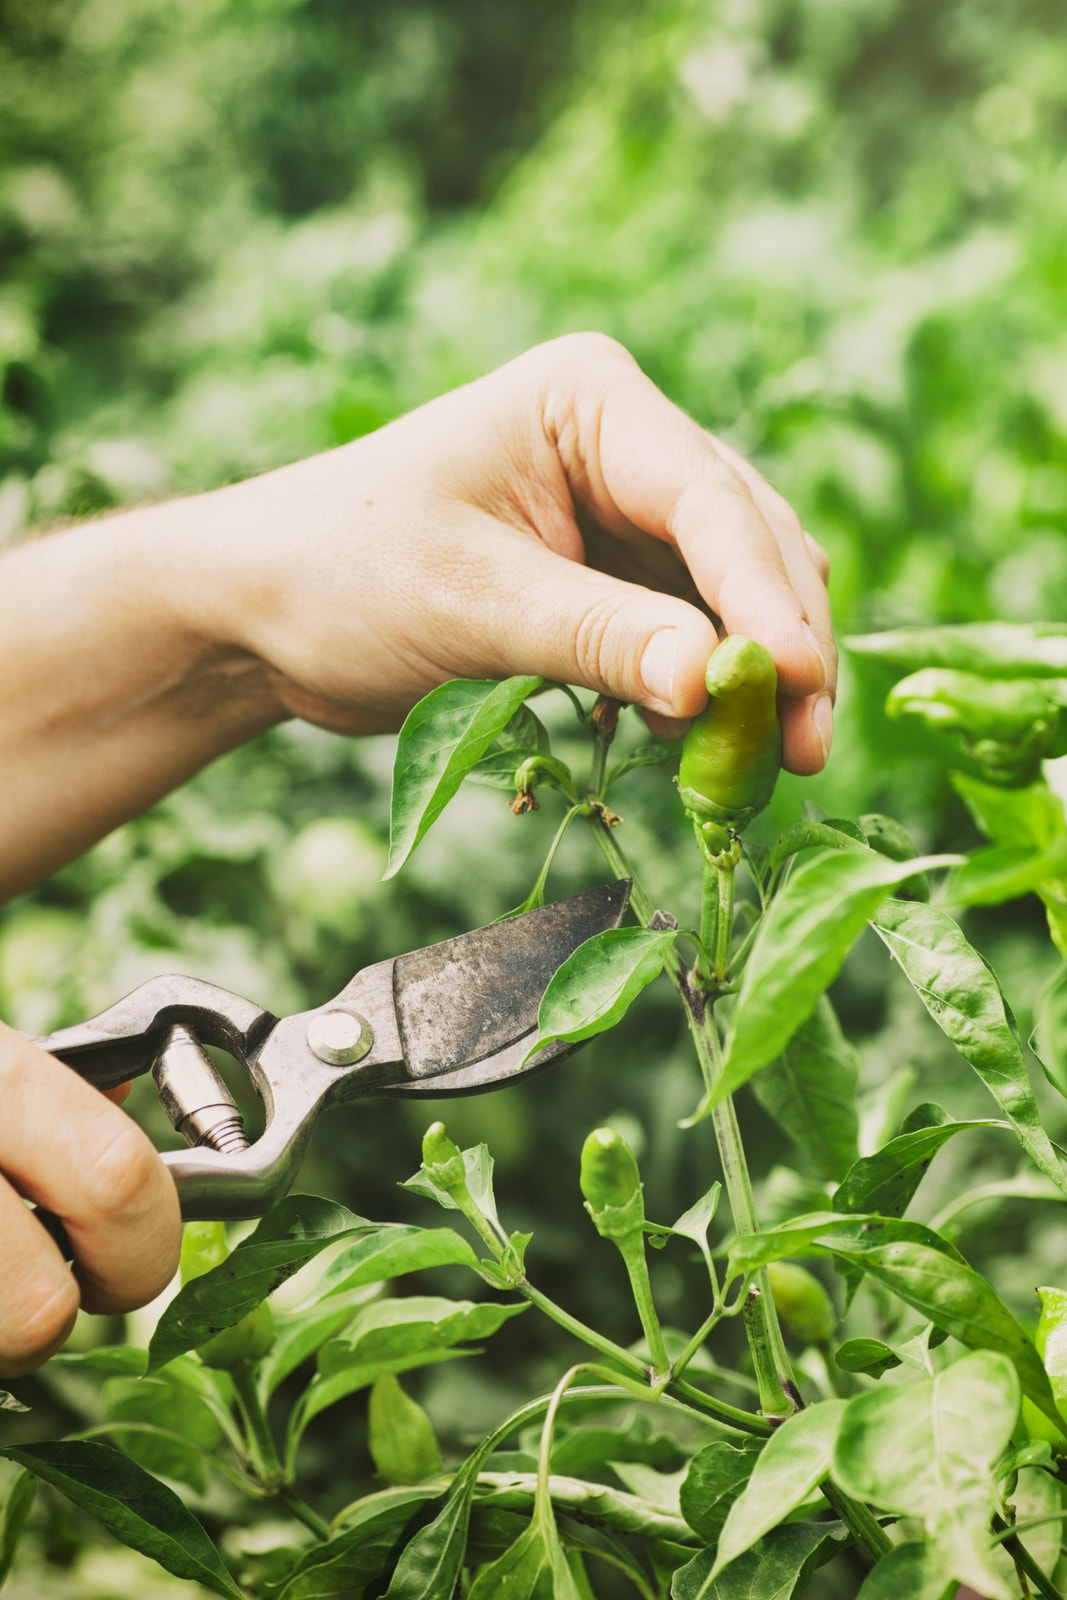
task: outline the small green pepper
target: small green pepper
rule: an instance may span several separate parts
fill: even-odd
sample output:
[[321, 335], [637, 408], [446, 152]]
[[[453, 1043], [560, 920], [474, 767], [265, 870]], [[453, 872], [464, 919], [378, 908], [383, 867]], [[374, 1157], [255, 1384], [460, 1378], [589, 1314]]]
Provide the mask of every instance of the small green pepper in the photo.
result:
[[460, 1156], [460, 1150], [447, 1134], [444, 1123], [438, 1120], [427, 1129], [422, 1141], [422, 1162], [428, 1169], [444, 1166]]
[[711, 698], [707, 709], [693, 720], [684, 740], [679, 777], [680, 794], [687, 809], [702, 824], [710, 823], [740, 833], [770, 801], [781, 765], [781, 733], [776, 704], [777, 674], [771, 657], [765, 647], [741, 635], [731, 635], [713, 652], [706, 669], [706, 685]]
[[889, 717], [919, 716], [929, 729], [961, 735], [964, 747], [990, 781], [1010, 788], [1028, 784], [1037, 776], [1042, 759], [1067, 754], [1067, 679], [1010, 678], [994, 679], [954, 668], [924, 668], [897, 683], [887, 697], [886, 710]]
[[580, 1186], [589, 1210], [594, 1216], [606, 1208], [620, 1208], [626, 1206], [642, 1188], [637, 1162], [628, 1143], [612, 1129], [598, 1128], [587, 1137], [581, 1155]]
[[[274, 1340], [274, 1323], [270, 1306], [264, 1301], [234, 1325], [223, 1330], [197, 1349], [198, 1356], [205, 1365], [217, 1370], [231, 1370], [242, 1363], [260, 1360], [270, 1349]], [[186, 1222], [183, 1232], [180, 1264], [182, 1285], [222, 1264], [230, 1254], [222, 1221]]]
[[837, 1324], [837, 1315], [829, 1295], [823, 1285], [808, 1271], [792, 1262], [777, 1261], [769, 1264], [767, 1270], [775, 1306], [790, 1332], [803, 1344], [823, 1344], [832, 1337]]

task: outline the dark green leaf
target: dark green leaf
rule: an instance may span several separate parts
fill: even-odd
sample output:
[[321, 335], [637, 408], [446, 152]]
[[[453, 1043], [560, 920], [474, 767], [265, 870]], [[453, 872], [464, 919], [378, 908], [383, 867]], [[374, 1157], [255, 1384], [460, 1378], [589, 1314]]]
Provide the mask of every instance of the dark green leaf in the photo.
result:
[[772, 902], [761, 923], [746, 965], [725, 1046], [721, 1073], [713, 1093], [707, 1097], [691, 1121], [699, 1120], [757, 1071], [779, 1056], [798, 1028], [813, 1013], [819, 997], [834, 980], [851, 945], [892, 887], [916, 870], [953, 863], [958, 858], [940, 857], [920, 858], [909, 864], [893, 862], [872, 851], [837, 851], [817, 857], [800, 868]]
[[797, 1522], [775, 1527], [754, 1546], [714, 1577], [715, 1551], [710, 1549], [701, 1552], [690, 1562], [675, 1573], [671, 1589], [672, 1600], [792, 1600], [804, 1593], [814, 1570], [834, 1555], [841, 1544], [841, 1530], [833, 1524]]
[[400, 868], [457, 791], [465, 777], [482, 758], [521, 705], [544, 680], [534, 676], [518, 676], [499, 682], [454, 679], [434, 690], [413, 708], [400, 731], [394, 768], [389, 859], [384, 878], [391, 878]]
[[752, 1085], [758, 1101], [792, 1139], [807, 1169], [826, 1180], [840, 1180], [859, 1157], [858, 1124], [855, 1101], [858, 1070], [855, 1052], [843, 1034], [828, 998], [821, 996], [811, 1017], [797, 1030], [781, 1057], [756, 1075]]
[[1, 1454], [24, 1467], [101, 1522], [123, 1543], [146, 1555], [175, 1576], [197, 1582], [229, 1600], [241, 1600], [240, 1593], [204, 1529], [173, 1492], [122, 1453], [105, 1444], [88, 1441], [61, 1441], [0, 1450]]
[[401, 1554], [385, 1596], [385, 1600], [452, 1600], [458, 1583], [466, 1549], [475, 1474], [461, 1471], [454, 1482], [446, 1503], [433, 1522], [418, 1531]]
[[422, 1486], [387, 1491], [371, 1497], [345, 1520], [344, 1529], [322, 1544], [316, 1544], [299, 1558], [280, 1590], [275, 1591], [276, 1600], [346, 1600], [386, 1572], [411, 1523], [423, 1513], [426, 1506], [444, 1495], [440, 1487]]
[[954, 1121], [948, 1118], [929, 1126], [913, 1128], [898, 1135], [873, 1155], [857, 1160], [831, 1199], [831, 1204], [836, 1211], [850, 1214], [871, 1213], [887, 1217], [901, 1217], [910, 1203], [933, 1157], [946, 1141], [958, 1133], [976, 1128], [1008, 1128], [1010, 1124], [997, 1120]]
[[581, 1600], [551, 1517], [535, 1516], [530, 1524], [511, 1547], [478, 1574], [469, 1592], [469, 1600], [499, 1600], [503, 1593], [511, 1600]]
[[258, 1365], [256, 1376], [257, 1389], [264, 1404], [268, 1400], [280, 1383], [327, 1342], [341, 1332], [357, 1313], [360, 1304], [346, 1296], [343, 1302], [318, 1305], [301, 1314], [288, 1317], [277, 1326], [274, 1342], [269, 1352]]
[[149, 1373], [157, 1370], [177, 1355], [200, 1346], [216, 1333], [235, 1324], [281, 1284], [333, 1242], [377, 1227], [333, 1202], [310, 1196], [294, 1195], [282, 1200], [222, 1264], [186, 1284], [164, 1310], [149, 1347]]
[[503, 790], [514, 790], [516, 769], [526, 760], [538, 755], [550, 753], [550, 742], [547, 730], [527, 703], [523, 703], [517, 709], [485, 755], [466, 776], [472, 781]]
[[990, 1518], [997, 1503], [994, 1466], [1010, 1439], [1019, 1408], [1019, 1384], [1011, 1362], [1003, 1355], [986, 1350], [967, 1356], [931, 1378], [904, 1386], [860, 1394], [846, 1404], [834, 1454], [833, 1478], [846, 1492], [884, 1510], [922, 1519], [926, 1533], [944, 1552], [947, 1574], [987, 1595], [1007, 1593], [988, 1560]]
[[862, 853], [869, 848], [861, 830], [853, 824], [847, 828], [836, 823], [811, 820], [800, 820], [788, 825], [770, 849], [767, 861], [769, 873], [776, 874], [792, 856], [805, 850], [818, 847]]
[[[650, 1467], [667, 1469], [678, 1461], [679, 1449], [678, 1442], [666, 1433], [653, 1434], [646, 1415], [638, 1415], [624, 1426], [613, 1428], [598, 1426], [577, 1427], [557, 1437], [553, 1446], [550, 1463], [553, 1474], [585, 1479], [605, 1469], [611, 1462], [641, 1462]], [[495, 1466], [498, 1458], [494, 1456], [490, 1463]]]
[[412, 1295], [401, 1299], [376, 1301], [362, 1310], [344, 1338], [331, 1341], [319, 1354], [320, 1371], [327, 1377], [353, 1364], [372, 1361], [386, 1362], [419, 1351], [446, 1349], [462, 1341], [479, 1340], [497, 1331], [505, 1322], [527, 1311], [527, 1304], [476, 1303]]
[[377, 1378], [371, 1390], [368, 1413], [368, 1442], [371, 1456], [378, 1476], [390, 1486], [419, 1484], [442, 1471], [441, 1455], [432, 1425], [424, 1409], [407, 1395], [393, 1374], [384, 1373]]
[[505, 792], [514, 792], [516, 788], [516, 773], [524, 763], [543, 753], [534, 747], [514, 747], [510, 748], [491, 749], [466, 776], [469, 781]]
[[581, 1041], [604, 1031], [620, 1020], [639, 993], [662, 971], [677, 936], [676, 931], [651, 931], [641, 928], [612, 929], [589, 938], [555, 971], [539, 1007], [537, 1040], [527, 1053], [527, 1059], [553, 1040]]
[[1067, 1183], [1059, 1160], [1043, 1128], [1021, 1048], [1011, 1028], [998, 982], [952, 918], [937, 907], [889, 900], [871, 920], [874, 927], [904, 971], [931, 1016], [982, 1079], [1007, 1116], [1023, 1146], [1040, 1170], [1067, 1194]]
[[752, 1441], [736, 1446], [720, 1440], [706, 1446], [693, 1457], [680, 1492], [680, 1506], [685, 1519], [708, 1545], [716, 1545], [730, 1508], [749, 1478], [762, 1447], [762, 1441]]
[[4, 1584], [13, 1563], [24, 1527], [36, 1493], [36, 1478], [31, 1472], [23, 1470], [15, 1478], [7, 1494], [0, 1523], [0, 1588]]
[[[660, 1474], [638, 1463], [617, 1463], [618, 1476], [642, 1481], [643, 1494], [633, 1493], [596, 1483], [555, 1474], [549, 1478], [549, 1494], [553, 1506], [585, 1522], [623, 1534], [685, 1542], [692, 1536], [676, 1505], [682, 1472]], [[538, 1479], [535, 1471], [498, 1473], [484, 1471], [479, 1475], [478, 1502], [510, 1510], [534, 1506]]]
[[885, 1372], [901, 1365], [901, 1359], [889, 1345], [877, 1339], [860, 1337], [845, 1341], [834, 1353], [835, 1364], [842, 1370], [854, 1373], [862, 1373], [877, 1379]]
[[768, 1438], [754, 1465], [748, 1482], [730, 1507], [719, 1539], [712, 1578], [806, 1501], [829, 1471], [838, 1428], [847, 1402], [836, 1400], [821, 1402], [791, 1416]]

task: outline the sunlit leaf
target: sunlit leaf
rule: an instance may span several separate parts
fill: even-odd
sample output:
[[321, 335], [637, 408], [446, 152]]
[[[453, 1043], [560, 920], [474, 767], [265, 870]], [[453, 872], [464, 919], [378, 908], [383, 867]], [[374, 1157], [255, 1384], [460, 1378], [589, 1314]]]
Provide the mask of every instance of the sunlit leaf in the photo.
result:
[[527, 1058], [554, 1040], [581, 1041], [606, 1030], [620, 1020], [639, 993], [662, 971], [677, 936], [676, 931], [651, 931], [641, 928], [609, 929], [586, 940], [557, 970], [544, 993], [539, 1007], [537, 1039], [527, 1053]]
[[[834, 1210], [846, 1213], [872, 1213], [887, 1217], [902, 1217], [935, 1154], [951, 1138], [959, 1133], [977, 1128], [1009, 1128], [1009, 1124], [994, 1119], [954, 1121], [937, 1107], [923, 1106], [913, 1113], [904, 1131], [871, 1156], [862, 1158], [853, 1165], [830, 1200]], [[938, 1113], [938, 1118], [927, 1125], [914, 1125], [918, 1113]]]
[[458, 679], [442, 684], [412, 708], [400, 732], [394, 769], [389, 858], [384, 878], [393, 877], [461, 786], [463, 779], [483, 757], [519, 707], [544, 680], [534, 676], [518, 676], [499, 682]]
[[804, 1592], [814, 1571], [837, 1552], [843, 1539], [840, 1529], [832, 1524], [801, 1521], [773, 1528], [751, 1548], [713, 1577], [716, 1560], [714, 1548], [702, 1551], [690, 1562], [675, 1572], [670, 1593], [673, 1600], [793, 1600]]

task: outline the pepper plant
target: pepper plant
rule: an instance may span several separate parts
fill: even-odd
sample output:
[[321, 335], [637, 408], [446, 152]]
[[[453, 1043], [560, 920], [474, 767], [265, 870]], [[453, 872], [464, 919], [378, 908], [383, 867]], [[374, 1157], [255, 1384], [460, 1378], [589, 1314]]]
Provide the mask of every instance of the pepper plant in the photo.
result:
[[[954, 1219], [991, 1193], [980, 1184], [927, 1224], [906, 1216], [928, 1167], [947, 1143], [984, 1129], [1014, 1144], [1024, 1168], [1000, 1190], [1063, 1202], [1067, 1179], [1028, 1076], [1026, 1055], [998, 981], [951, 911], [1038, 893], [1057, 949], [1067, 958], [1067, 834], [1058, 763], [1067, 690], [1067, 629], [988, 626], [879, 635], [854, 647], [913, 674], [892, 692], [888, 709], [963, 734], [971, 769], [954, 780], [990, 845], [969, 855], [920, 856], [894, 818], [803, 816], [762, 846], [742, 837], [773, 791], [780, 750], [770, 658], [748, 640], [727, 640], [708, 663], [709, 710], [691, 728], [680, 759], [677, 848], [693, 851], [693, 903], [662, 907], [628, 854], [616, 796], [628, 772], [677, 760], [676, 746], [647, 742], [611, 763], [621, 707], [530, 678], [444, 684], [413, 710], [398, 740], [389, 875], [396, 874], [467, 778], [507, 789], [518, 818], [548, 802], [561, 807], [556, 838], [521, 910], [542, 903], [559, 842], [575, 824], [588, 828], [613, 876], [632, 879], [633, 924], [591, 938], [554, 974], [529, 1054], [556, 1040], [577, 1044], [620, 1023], [643, 989], [663, 975], [683, 1008], [695, 1056], [692, 1126], [711, 1121], [719, 1163], [675, 1222], [656, 1221], [633, 1151], [615, 1127], [590, 1132], [575, 1179], [596, 1235], [621, 1256], [642, 1337], [633, 1345], [583, 1321], [538, 1285], [537, 1241], [500, 1218], [487, 1148], [459, 1149], [440, 1122], [428, 1128], [411, 1192], [450, 1213], [455, 1227], [371, 1222], [326, 1199], [291, 1195], [227, 1254], [217, 1224], [189, 1224], [181, 1287], [144, 1351], [120, 1344], [54, 1358], [48, 1373], [86, 1411], [87, 1427], [64, 1441], [11, 1445], [0, 1576], [10, 1567], [36, 1491], [65, 1496], [166, 1569], [215, 1593], [286, 1600], [365, 1595], [400, 1600], [638, 1594], [648, 1600], [781, 1600], [808, 1591], [831, 1560], [861, 1600], [947, 1600], [963, 1583], [996, 1600], [1065, 1593], [1061, 1546], [1067, 1466], [1067, 1287], [1034, 1283], [1036, 1330], [1026, 1327], [955, 1245]], [[827, 994], [853, 943], [870, 927], [888, 949], [928, 1013], [991, 1096], [990, 1116], [956, 1120], [934, 1103], [916, 1104], [860, 1152], [855, 1059]], [[464, 1459], [446, 1459], [405, 1374], [457, 1359], [531, 1309], [561, 1330], [559, 1381], [508, 1415]], [[329, 1407], [366, 1390], [370, 1448], [381, 1485], [341, 1508], [320, 1506], [302, 1483], [305, 1432]], [[733, 1099], [753, 1089], [821, 1176], [815, 1192], [762, 1227]], [[222, 1554], [185, 1499], [211, 1520], [209, 1473], [272, 1511], [285, 1536]], [[1067, 1098], [1067, 971], [1043, 994], [1032, 1044], [1052, 1087]], [[656, 1306], [657, 1277], [671, 1251], [699, 1264], [704, 1288], [683, 1329], [663, 1325]], [[555, 753], [534, 696], [567, 694], [589, 751], [585, 771]], [[441, 1268], [466, 1271], [479, 1299], [388, 1292], [388, 1283]], [[268, 1298], [320, 1255], [301, 1299]]]

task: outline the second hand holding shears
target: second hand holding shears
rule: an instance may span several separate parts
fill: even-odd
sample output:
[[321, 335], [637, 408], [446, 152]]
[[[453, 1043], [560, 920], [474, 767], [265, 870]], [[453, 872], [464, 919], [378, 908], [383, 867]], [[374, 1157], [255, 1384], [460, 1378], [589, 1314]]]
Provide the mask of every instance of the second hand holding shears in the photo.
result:
[[[101, 1090], [111, 1088], [152, 1070], [162, 1106], [192, 1149], [164, 1152], [186, 1220], [251, 1218], [263, 1215], [289, 1191], [317, 1118], [326, 1108], [371, 1096], [439, 1097], [482, 1093], [526, 1076], [577, 1048], [557, 1041], [525, 1059], [535, 1039], [539, 1004], [555, 971], [586, 939], [620, 925], [627, 908], [631, 882], [620, 880], [429, 947], [365, 967], [326, 1005], [281, 1019], [251, 1002], [195, 978], [155, 977], [94, 1018], [35, 1041]], [[239, 1108], [204, 1046], [220, 1047], [234, 1057], [263, 1101], [267, 1122], [260, 1137], [249, 1145]]]

